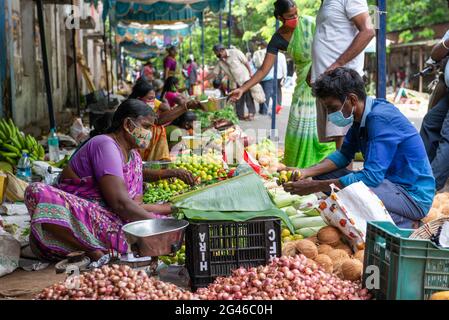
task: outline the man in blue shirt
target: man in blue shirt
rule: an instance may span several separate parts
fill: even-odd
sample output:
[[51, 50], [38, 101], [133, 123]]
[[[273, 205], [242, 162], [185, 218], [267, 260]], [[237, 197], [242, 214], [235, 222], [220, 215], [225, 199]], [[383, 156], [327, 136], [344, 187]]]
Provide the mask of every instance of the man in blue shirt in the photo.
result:
[[[381, 199], [398, 227], [411, 228], [416, 227], [419, 221], [426, 216], [431, 206], [435, 192], [435, 182], [421, 137], [407, 118], [393, 105], [386, 100], [367, 97], [363, 80], [355, 70], [344, 68], [338, 68], [322, 75], [313, 85], [314, 94], [327, 109], [329, 121], [341, 127], [353, 124], [345, 137], [341, 150], [335, 152], [318, 164], [309, 168], [301, 169], [301, 180], [285, 184], [285, 190], [295, 194], [304, 195], [316, 192], [330, 192], [330, 183], [342, 188], [361, 180]], [[365, 160], [363, 169], [355, 172], [346, 169], [359, 151], [363, 154]], [[314, 180], [306, 179], [310, 177]]]

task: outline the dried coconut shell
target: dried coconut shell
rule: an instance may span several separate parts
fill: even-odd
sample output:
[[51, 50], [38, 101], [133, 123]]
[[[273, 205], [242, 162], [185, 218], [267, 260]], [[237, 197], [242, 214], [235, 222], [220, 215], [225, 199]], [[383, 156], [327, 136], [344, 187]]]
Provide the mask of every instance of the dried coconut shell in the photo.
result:
[[342, 271], [342, 264], [347, 261], [351, 260], [351, 258], [341, 258], [343, 259], [335, 260], [333, 262], [333, 273], [337, 275], [339, 278], [344, 279]]
[[353, 255], [353, 252], [351, 248], [347, 245], [343, 243], [341, 243], [334, 247], [336, 249], [341, 249], [345, 251], [349, 256]]
[[316, 245], [319, 245], [319, 241], [316, 235], [315, 236], [309, 237], [304, 240], [308, 240], [312, 242]]
[[294, 257], [297, 253], [295, 241], [285, 242], [282, 248], [282, 255], [285, 256], [289, 256]]
[[308, 267], [315, 268], [313, 269], [318, 268], [318, 266], [317, 262], [316, 262], [313, 260], [309, 258], [307, 258], [306, 266]]
[[441, 209], [440, 214], [445, 216], [449, 216], [449, 202], [447, 203], [441, 207]]
[[334, 249], [329, 245], [325, 244], [320, 244], [322, 245], [319, 245], [318, 249], [318, 253], [321, 254], [326, 254]]
[[317, 234], [318, 241], [322, 244], [328, 244], [332, 246], [333, 246], [339, 243], [340, 241], [341, 236], [341, 232], [336, 228], [332, 226], [327, 226], [320, 229]]
[[331, 273], [333, 272], [333, 264], [331, 258], [325, 254], [318, 254], [314, 260], [317, 264], [323, 268], [326, 272]]
[[340, 249], [333, 249], [333, 250], [327, 253], [327, 255], [331, 258], [333, 262], [336, 261], [344, 259], [349, 257], [348, 253], [344, 250]]
[[363, 270], [363, 263], [356, 259], [351, 259], [343, 262], [341, 266], [341, 273], [343, 277], [344, 280], [356, 281], [361, 279]]
[[364, 250], [360, 250], [356, 252], [353, 257], [354, 258], [358, 260], [363, 263], [364, 261]]
[[295, 241], [295, 247], [298, 252], [304, 255], [308, 258], [313, 259], [318, 255], [318, 250], [316, 246], [312, 241], [305, 239], [301, 240]]

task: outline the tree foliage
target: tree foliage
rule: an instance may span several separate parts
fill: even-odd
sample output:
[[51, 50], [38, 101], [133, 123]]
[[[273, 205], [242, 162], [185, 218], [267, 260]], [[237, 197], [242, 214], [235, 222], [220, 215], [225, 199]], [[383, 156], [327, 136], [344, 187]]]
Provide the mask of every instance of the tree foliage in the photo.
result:
[[[447, 6], [447, 0], [387, 0], [387, 32], [400, 31], [400, 39], [403, 43], [413, 41], [417, 38], [431, 39], [435, 35], [431, 27], [435, 23], [449, 22], [449, 10]], [[273, 15], [273, 4], [275, 0], [233, 0], [232, 15], [232, 45], [238, 47], [244, 52], [254, 49], [253, 41], [263, 39], [269, 41], [275, 30], [275, 19]], [[216, 59], [212, 52], [212, 46], [218, 42], [218, 27], [219, 15], [209, 12], [206, 17], [205, 30], [205, 63], [209, 65], [215, 63]], [[319, 0], [296, 0], [300, 14], [315, 16], [321, 3]], [[192, 33], [192, 51], [199, 62], [201, 55], [201, 28], [197, 27]], [[223, 43], [227, 45], [228, 34], [227, 25], [228, 13], [227, 8], [223, 13]], [[190, 48], [188, 36], [183, 43], [183, 52], [189, 52]], [[368, 5], [376, 6], [376, 0], [368, 0]], [[424, 29], [418, 31], [413, 30], [419, 27]]]

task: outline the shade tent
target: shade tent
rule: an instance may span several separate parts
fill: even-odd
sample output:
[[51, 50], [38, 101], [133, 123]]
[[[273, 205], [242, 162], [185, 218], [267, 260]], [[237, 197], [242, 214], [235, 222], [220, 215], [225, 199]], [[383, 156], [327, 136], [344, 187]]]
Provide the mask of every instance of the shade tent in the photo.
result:
[[[181, 23], [170, 25], [157, 25], [153, 26], [136, 24], [126, 25], [120, 23], [115, 29], [118, 42], [127, 41], [125, 40], [132, 41], [139, 43], [151, 43], [160, 39], [164, 37], [169, 37], [173, 38], [180, 37], [184, 37], [189, 35], [191, 31], [191, 26], [187, 24]], [[163, 46], [163, 40], [162, 43]]]
[[226, 0], [203, 0], [199, 1], [193, 0], [174, 0], [156, 1], [152, 0], [146, 1], [133, 1], [123, 0], [119, 1], [113, 0], [104, 0], [103, 20], [110, 16], [112, 24], [116, 24], [120, 21], [127, 22], [154, 23], [165, 24], [182, 21], [193, 21], [201, 17], [202, 12], [207, 9], [217, 12], [223, 9], [226, 4]]

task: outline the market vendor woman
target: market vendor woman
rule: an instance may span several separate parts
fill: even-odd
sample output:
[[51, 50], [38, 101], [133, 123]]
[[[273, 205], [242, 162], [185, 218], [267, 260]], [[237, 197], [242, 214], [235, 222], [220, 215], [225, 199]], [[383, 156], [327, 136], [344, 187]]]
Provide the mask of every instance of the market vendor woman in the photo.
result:
[[[410, 121], [393, 105], [386, 100], [367, 97], [363, 80], [356, 71], [346, 68], [338, 68], [321, 76], [313, 86], [314, 93], [327, 109], [329, 121], [340, 127], [351, 126], [340, 151], [336, 151], [317, 165], [301, 170], [301, 180], [286, 184], [285, 190], [292, 193], [302, 195], [318, 192], [330, 192], [330, 185], [335, 183], [340, 189], [359, 181], [364, 182], [383, 202], [398, 227], [412, 228], [417, 226], [419, 221], [428, 214], [435, 194], [435, 182], [422, 139]], [[365, 160], [363, 169], [355, 172], [345, 169], [354, 158], [355, 153], [360, 151], [363, 155]], [[310, 176], [314, 180], [307, 180]]]
[[[66, 168], [62, 172], [59, 185], [54, 187], [41, 183], [33, 183], [26, 189], [25, 203], [31, 216], [31, 231], [30, 242], [33, 252], [39, 257], [45, 260], [58, 260], [64, 258], [69, 252], [84, 250], [90, 258], [97, 260], [104, 254], [112, 243], [114, 248], [122, 253], [127, 252], [127, 244], [121, 228], [127, 222], [156, 218], [171, 213], [170, 204], [142, 204], [143, 179], [153, 180], [175, 176], [193, 184], [193, 177], [185, 171], [147, 171], [142, 169], [142, 162], [138, 149], [147, 147], [151, 140], [151, 130], [156, 118], [155, 112], [143, 102], [136, 99], [128, 99], [122, 103], [114, 114], [111, 125], [105, 134], [98, 135], [90, 139], [74, 154]], [[118, 232], [118, 249], [116, 246], [117, 238], [110, 239], [110, 232]]]

